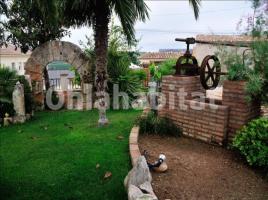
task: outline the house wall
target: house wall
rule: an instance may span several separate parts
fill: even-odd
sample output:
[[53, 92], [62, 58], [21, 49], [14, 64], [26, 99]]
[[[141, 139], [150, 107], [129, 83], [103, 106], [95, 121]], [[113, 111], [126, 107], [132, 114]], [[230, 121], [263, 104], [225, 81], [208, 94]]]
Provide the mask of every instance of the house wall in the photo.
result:
[[[249, 48], [242, 47], [240, 48], [241, 47], [222, 46], [222, 45], [220, 46], [204, 44], [196, 44], [193, 49], [193, 54], [196, 58], [198, 60], [199, 66], [201, 66], [203, 59], [208, 55], [214, 55], [222, 50], [229, 52], [236, 52], [237, 54], [242, 56], [244, 51]], [[218, 57], [221, 63], [222, 67], [222, 72], [227, 72], [227, 66], [223, 65], [224, 55], [219, 54], [221, 55]]]
[[1, 55], [0, 53], [0, 65], [6, 67], [7, 67], [11, 69], [16, 70], [19, 75], [24, 75], [25, 73], [24, 67], [26, 62], [30, 56], [29, 54], [21, 55]]

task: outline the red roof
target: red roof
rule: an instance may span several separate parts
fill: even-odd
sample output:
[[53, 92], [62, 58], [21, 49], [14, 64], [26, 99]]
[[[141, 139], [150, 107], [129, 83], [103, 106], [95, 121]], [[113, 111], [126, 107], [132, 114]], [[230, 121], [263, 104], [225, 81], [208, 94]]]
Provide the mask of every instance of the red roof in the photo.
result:
[[181, 53], [177, 52], [147, 52], [149, 53], [145, 53], [140, 56], [139, 59], [164, 59], [162, 60], [167, 59], [176, 59], [182, 55]]
[[22, 53], [20, 48], [15, 49], [17, 48], [13, 45], [8, 45], [7, 48], [4, 44], [0, 49], [0, 55], [30, 55], [31, 53], [31, 51], [28, 51], [26, 54]]
[[252, 36], [240, 35], [197, 35], [196, 38], [196, 40], [200, 40], [206, 42], [227, 42], [231, 43], [242, 42], [251, 42], [253, 41], [253, 37]]

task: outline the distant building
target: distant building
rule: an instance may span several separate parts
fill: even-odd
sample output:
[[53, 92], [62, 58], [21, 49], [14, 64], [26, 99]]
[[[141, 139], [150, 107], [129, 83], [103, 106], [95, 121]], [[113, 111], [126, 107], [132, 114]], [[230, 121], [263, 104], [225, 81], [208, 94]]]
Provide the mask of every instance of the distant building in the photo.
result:
[[178, 52], [178, 49], [159, 49], [159, 52]]
[[[159, 52], [173, 52], [178, 53], [178, 52], [183, 54], [187, 51], [186, 50], [185, 48], [180, 48], [182, 49], [159, 49]], [[190, 49], [191, 54], [192, 53], [192, 49]]]
[[31, 54], [31, 52], [29, 52], [25, 54], [21, 52], [20, 48], [19, 48], [16, 50], [15, 46], [11, 45], [10, 45], [6, 47], [4, 46], [0, 48], [0, 66], [2, 67], [6, 67], [16, 71], [20, 75], [24, 75], [24, 67], [26, 62], [30, 56]]
[[141, 65], [146, 66], [147, 66], [153, 63], [158, 64], [166, 60], [171, 59], [178, 59], [182, 54], [183, 53], [175, 52], [146, 52], [148, 53], [143, 53], [139, 58]]

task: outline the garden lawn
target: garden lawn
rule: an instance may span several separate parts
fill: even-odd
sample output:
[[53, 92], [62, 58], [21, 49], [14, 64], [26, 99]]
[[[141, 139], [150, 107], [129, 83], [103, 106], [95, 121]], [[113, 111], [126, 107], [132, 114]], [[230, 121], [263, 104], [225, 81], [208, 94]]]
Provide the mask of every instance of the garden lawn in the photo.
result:
[[[128, 150], [128, 137], [134, 121], [141, 112], [132, 110], [124, 111], [108, 111], [108, 117], [111, 123], [106, 127], [101, 128], [97, 127], [98, 112], [95, 110], [83, 112], [75, 111], [43, 112], [37, 113], [33, 119], [25, 124], [21, 125], [16, 125], [5, 128], [0, 128], [0, 185], [1, 199], [23, 199], [27, 200], [34, 199], [61, 199], [72, 200], [76, 199], [99, 200], [120, 200], [127, 199], [123, 184], [124, 179], [131, 167]], [[111, 172], [113, 176], [104, 180], [105, 172]], [[100, 167], [95, 167], [98, 163]]]

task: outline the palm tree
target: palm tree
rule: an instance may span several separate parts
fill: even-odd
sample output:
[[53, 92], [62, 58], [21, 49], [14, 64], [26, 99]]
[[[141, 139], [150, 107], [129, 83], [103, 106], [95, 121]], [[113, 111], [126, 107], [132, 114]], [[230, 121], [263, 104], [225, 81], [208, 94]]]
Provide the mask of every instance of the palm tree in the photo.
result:
[[[94, 31], [95, 49], [96, 60], [95, 62], [96, 70], [95, 83], [97, 92], [98, 100], [98, 104], [100, 115], [99, 124], [102, 125], [106, 124], [108, 121], [105, 114], [105, 109], [106, 105], [105, 98], [107, 83], [107, 58], [109, 23], [113, 12], [119, 19], [122, 25], [123, 31], [127, 38], [130, 44], [135, 38], [135, 32], [134, 27], [135, 23], [139, 20], [144, 21], [149, 17], [148, 8], [144, 0], [76, 0], [72, 1], [66, 0], [62, 2], [65, 10], [64, 16], [70, 25], [82, 26], [83, 25], [92, 26]], [[194, 10], [195, 16], [197, 19], [199, 12], [199, 6], [201, 0], [189, 0], [190, 3]]]

